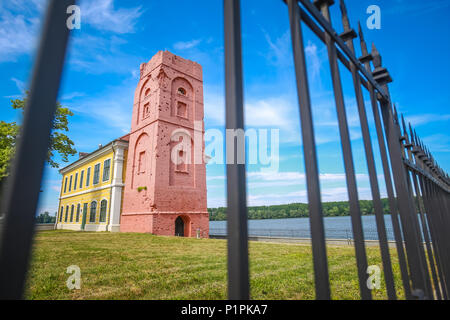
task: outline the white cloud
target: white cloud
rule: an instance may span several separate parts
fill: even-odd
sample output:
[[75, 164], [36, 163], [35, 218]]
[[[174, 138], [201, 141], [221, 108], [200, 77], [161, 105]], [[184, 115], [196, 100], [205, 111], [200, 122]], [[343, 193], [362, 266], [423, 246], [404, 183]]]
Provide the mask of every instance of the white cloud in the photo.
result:
[[193, 48], [200, 44], [201, 40], [202, 39], [197, 39], [193, 40], [184, 42], [183, 41], [177, 42], [172, 46], [177, 50], [184, 50]]
[[[256, 180], [269, 181], [271, 182], [276, 181], [296, 181], [300, 182], [302, 181], [306, 181], [306, 177], [305, 173], [295, 172], [296, 171], [286, 172], [263, 172], [257, 171], [259, 172], [251, 172], [247, 173], [247, 177], [252, 180]], [[318, 178], [322, 181], [345, 181], [346, 177], [345, 173], [321, 173]], [[368, 174], [356, 174], [356, 179], [368, 179]]]
[[131, 33], [135, 32], [135, 27], [140, 16], [142, 15], [143, 11], [141, 6], [132, 8], [124, 8], [114, 9], [114, 0], [97, 0], [95, 1], [83, 1], [80, 6], [81, 10], [82, 23], [86, 23], [94, 27], [99, 30], [108, 31], [120, 34]]
[[[81, 4], [81, 26], [82, 30], [74, 35], [73, 39], [81, 38], [84, 45], [75, 46], [75, 50], [80, 47], [86, 52], [85, 59], [75, 59], [75, 63], [82, 64], [83, 62], [92, 61], [97, 64], [88, 64], [87, 66], [95, 71], [97, 65], [102, 62], [101, 56], [108, 62], [116, 62], [109, 65], [110, 69], [113, 70], [123, 65], [124, 60], [112, 59], [107, 59], [109, 51], [113, 47], [118, 48], [119, 38], [115, 37], [108, 38], [104, 37], [97, 37], [86, 33], [83, 28], [83, 24], [89, 25], [98, 30], [110, 32], [117, 34], [123, 34], [135, 32], [135, 27], [143, 12], [140, 6], [131, 8], [114, 8], [114, 0], [108, 0], [88, 1], [84, 0]], [[41, 21], [44, 13], [44, 4], [47, 1], [39, 0], [28, 1], [22, 0], [7, 0], [0, 3], [0, 55], [0, 62], [12, 61], [16, 61], [18, 57], [25, 54], [29, 54], [35, 50], [37, 44]], [[111, 55], [116, 56], [124, 56], [113, 50]], [[77, 56], [71, 49], [70, 53]], [[87, 54], [92, 59], [87, 59]], [[110, 68], [113, 64], [116, 68]]]
[[17, 16], [0, 5], [0, 62], [12, 61], [16, 61], [17, 57], [23, 54], [26, 54], [30, 52], [35, 48], [36, 42], [37, 30], [39, 30], [39, 21], [35, 19], [18, 14]]
[[[248, 201], [248, 206], [274, 205], [278, 204], [299, 203], [297, 202], [307, 203], [307, 190], [300, 190], [285, 193], [271, 194], [249, 195], [247, 199]], [[347, 187], [337, 187], [335, 188], [329, 188], [321, 190], [321, 196], [322, 202], [341, 201], [348, 201]], [[359, 199], [370, 199], [370, 188], [361, 188], [357, 190], [359, 194]]]
[[298, 122], [298, 118], [292, 119], [291, 112], [294, 110], [292, 105], [289, 100], [283, 97], [271, 97], [269, 98], [250, 101], [245, 104], [245, 121], [247, 126], [262, 127], [272, 127], [287, 128], [291, 131], [292, 127]]
[[226, 179], [226, 177], [224, 176], [208, 176], [207, 179], [207, 181], [215, 181], [213, 180], [225, 181]]
[[418, 126], [424, 124], [432, 123], [433, 122], [446, 121], [450, 120], [450, 114], [422, 114], [420, 115], [415, 115], [409, 116], [404, 120], [408, 120], [413, 126]]
[[307, 57], [308, 66], [308, 70], [311, 76], [313, 81], [316, 80], [320, 73], [322, 66], [323, 58], [322, 60], [319, 56], [318, 49], [316, 45], [310, 41], [308, 41], [308, 43], [304, 50]]
[[65, 94], [61, 97], [62, 102], [63, 101], [66, 100], [70, 100], [76, 98], [85, 96], [85, 94], [80, 92], [73, 92]]
[[89, 117], [95, 120], [95, 123], [98, 128], [113, 128], [118, 129], [117, 136], [118, 137], [129, 132], [131, 123], [131, 114], [133, 103], [135, 85], [134, 83], [130, 85], [120, 85], [116, 87], [110, 87], [106, 88], [103, 94], [96, 95], [95, 97], [85, 97], [71, 102], [71, 110], [84, 116]]
[[75, 34], [70, 44], [68, 62], [76, 69], [80, 69], [86, 73], [93, 74], [116, 73], [133, 75], [135, 78], [139, 76], [139, 65], [142, 61], [141, 58], [129, 54], [124, 48], [127, 42], [123, 39], [117, 36], [105, 37], [101, 37], [91, 34]]
[[[259, 99], [250, 99], [244, 103], [244, 118], [246, 127], [267, 128], [279, 128], [281, 136], [280, 141], [283, 143], [298, 141], [300, 137], [299, 128], [299, 119], [293, 104], [286, 96], [278, 96]], [[206, 127], [217, 126], [225, 126], [225, 117], [224, 96], [215, 89], [210, 90], [205, 87], [205, 119]]]
[[293, 66], [293, 60], [291, 51], [290, 38], [290, 31], [288, 30], [284, 32], [281, 36], [277, 38], [273, 41], [269, 35], [266, 31], [262, 30], [263, 33], [268, 45], [269, 45], [269, 49], [266, 55], [267, 59], [273, 64], [279, 67]]
[[25, 92], [26, 88], [25, 82], [13, 77], [13, 78], [10, 79], [16, 84], [16, 85], [19, 90], [22, 94]]
[[204, 85], [204, 104], [205, 124], [206, 128], [213, 126], [224, 126], [225, 122], [225, 116], [224, 97], [221, 89], [217, 86], [212, 86]]
[[448, 135], [440, 134], [432, 134], [434, 135], [427, 136], [422, 139], [425, 145], [429, 148], [431, 153], [436, 152], [450, 152], [450, 138]]

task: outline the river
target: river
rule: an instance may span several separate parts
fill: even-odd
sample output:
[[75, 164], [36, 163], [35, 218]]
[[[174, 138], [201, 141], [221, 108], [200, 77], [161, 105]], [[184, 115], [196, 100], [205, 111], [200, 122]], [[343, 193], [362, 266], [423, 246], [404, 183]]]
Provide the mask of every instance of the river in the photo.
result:
[[[249, 235], [262, 236], [299, 237], [297, 238], [311, 238], [310, 233], [309, 218], [288, 218], [284, 219], [271, 219], [249, 220]], [[333, 239], [353, 239], [350, 216], [342, 216], [340, 217], [324, 217], [326, 238]], [[374, 215], [362, 216], [364, 236], [365, 240], [378, 240], [376, 224]], [[210, 235], [222, 235], [226, 234], [226, 221], [210, 221]], [[394, 240], [390, 215], [384, 215], [388, 240]]]

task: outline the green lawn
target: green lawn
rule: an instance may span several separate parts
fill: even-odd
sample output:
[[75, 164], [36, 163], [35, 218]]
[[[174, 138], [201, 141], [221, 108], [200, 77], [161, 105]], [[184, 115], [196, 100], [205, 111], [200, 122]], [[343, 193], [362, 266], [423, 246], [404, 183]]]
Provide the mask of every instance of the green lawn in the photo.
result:
[[[198, 239], [156, 236], [148, 234], [73, 232], [68, 231], [46, 231], [36, 233], [33, 257], [28, 279], [26, 295], [27, 299], [226, 299], [226, 240]], [[307, 245], [249, 242], [250, 259], [251, 299], [314, 299], [314, 289], [311, 247]], [[332, 299], [359, 299], [359, 293], [354, 254], [354, 249], [349, 247], [328, 246], [328, 252]], [[66, 281], [70, 274], [65, 273], [69, 265], [78, 265], [81, 270], [81, 290], [69, 290], [66, 286]], [[400, 297], [404, 298], [395, 248], [391, 250], [397, 290]], [[367, 247], [369, 263], [382, 266], [378, 247]], [[373, 291], [375, 299], [387, 299], [383, 280], [381, 289]]]

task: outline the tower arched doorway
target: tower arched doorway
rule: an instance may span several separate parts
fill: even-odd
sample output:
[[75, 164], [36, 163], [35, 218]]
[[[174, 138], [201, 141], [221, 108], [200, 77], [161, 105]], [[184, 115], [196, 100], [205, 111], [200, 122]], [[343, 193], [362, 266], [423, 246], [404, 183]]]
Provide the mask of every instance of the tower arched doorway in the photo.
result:
[[179, 236], [183, 237], [185, 236], [184, 232], [185, 226], [183, 219], [182, 220], [181, 216], [178, 216], [175, 221], [175, 236]]

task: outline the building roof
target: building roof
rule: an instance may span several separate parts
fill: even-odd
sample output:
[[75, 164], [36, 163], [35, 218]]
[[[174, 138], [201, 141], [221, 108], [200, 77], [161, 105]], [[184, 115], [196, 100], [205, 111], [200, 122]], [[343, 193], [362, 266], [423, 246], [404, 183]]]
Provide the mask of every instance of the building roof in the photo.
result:
[[105, 151], [106, 151], [119, 143], [125, 144], [128, 145], [129, 139], [129, 134], [128, 134], [116, 139], [115, 139], [110, 142], [104, 146], [102, 146], [94, 151], [86, 154], [84, 156], [64, 167], [59, 170], [59, 173], [63, 174], [66, 172], [75, 168], [79, 165], [81, 165], [93, 159], [97, 156], [101, 154]]

